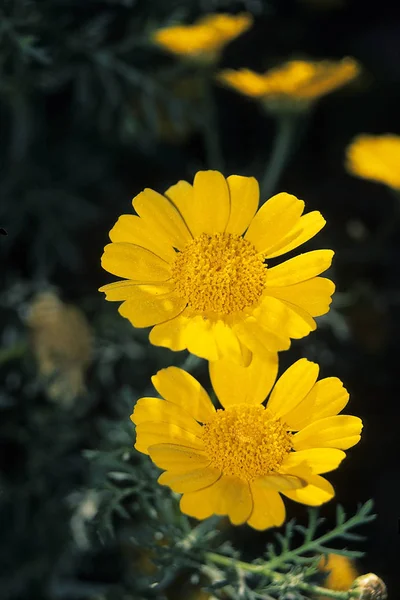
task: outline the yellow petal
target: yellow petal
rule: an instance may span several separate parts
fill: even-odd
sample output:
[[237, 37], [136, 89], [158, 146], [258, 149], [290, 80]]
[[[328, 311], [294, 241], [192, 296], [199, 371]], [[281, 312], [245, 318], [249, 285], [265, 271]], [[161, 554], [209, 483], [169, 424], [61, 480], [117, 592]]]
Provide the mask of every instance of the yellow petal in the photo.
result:
[[209, 459], [203, 452], [175, 444], [167, 444], [165, 443], [152, 446], [148, 448], [149, 455], [154, 463], [160, 468], [176, 473], [182, 473], [199, 469], [205, 467], [210, 463]]
[[339, 448], [345, 450], [357, 444], [360, 439], [362, 427], [362, 422], [360, 418], [354, 416], [342, 415], [338, 415], [321, 419], [312, 423], [294, 435], [293, 440], [293, 447], [297, 450], [302, 450], [310, 448], [330, 447]]
[[248, 367], [244, 367], [240, 366], [228, 359], [219, 360], [208, 364], [212, 386], [217, 395], [220, 402], [224, 408], [236, 404], [242, 404], [257, 405], [262, 403], [270, 391], [276, 378], [278, 370], [278, 357], [277, 353], [271, 353], [265, 358], [261, 358], [255, 355]]
[[232, 329], [230, 325], [221, 320], [217, 320], [212, 326], [213, 336], [215, 340], [219, 356], [224, 357], [229, 357], [238, 365], [243, 365], [245, 361], [245, 357], [243, 357], [242, 347], [237, 336]]
[[170, 265], [151, 251], [133, 244], [120, 242], [108, 244], [104, 249], [101, 261], [102, 267], [107, 271], [120, 277], [134, 280], [138, 280], [144, 283], [158, 281], [167, 281], [171, 276]]
[[266, 330], [257, 319], [251, 316], [234, 325], [234, 330], [240, 340], [246, 347], [250, 349], [253, 355], [257, 355], [266, 360], [268, 360], [271, 353], [288, 349], [290, 346], [290, 339], [286, 332], [284, 334]]
[[195, 236], [199, 235], [204, 232], [209, 233], [224, 232], [229, 218], [230, 210], [230, 201], [228, 185], [223, 175], [217, 171], [200, 171], [195, 175], [193, 187], [194, 188], [193, 207], [193, 220], [190, 225], [192, 231]]
[[319, 380], [313, 387], [307, 396], [291, 411], [285, 417], [285, 421], [290, 428], [296, 431], [300, 431], [311, 423], [320, 419], [337, 415], [347, 404], [349, 399], [349, 395], [342, 383], [338, 378], [332, 377]]
[[231, 206], [229, 219], [226, 228], [226, 232], [241, 235], [248, 227], [257, 210], [259, 202], [259, 186], [257, 180], [252, 177], [246, 177], [235, 175], [231, 175], [227, 179], [230, 195], [230, 206]]
[[156, 254], [168, 262], [173, 261], [176, 254], [171, 244], [155, 235], [153, 229], [142, 219], [135, 215], [121, 215], [118, 220], [110, 232], [109, 235], [112, 242], [124, 242], [137, 245], [147, 249]]
[[253, 499], [253, 511], [248, 521], [248, 525], [257, 530], [261, 531], [272, 527], [276, 527], [282, 525], [285, 519], [285, 507], [280, 495], [276, 491], [272, 491], [264, 486], [260, 480], [256, 479], [251, 485], [251, 491]]
[[[136, 281], [130, 280], [120, 280], [111, 284], [107, 284], [99, 288], [99, 291], [104, 292], [108, 301], [123, 301], [128, 299], [135, 294], [134, 287], [141, 283]], [[162, 284], [154, 284], [157, 285], [164, 285]]]
[[281, 238], [285, 236], [299, 220], [304, 208], [304, 202], [298, 199], [294, 196], [286, 193], [280, 193], [269, 199], [259, 210], [252, 221], [246, 233], [245, 238], [253, 244], [259, 252], [267, 253]]
[[147, 422], [166, 423], [174, 424], [191, 433], [201, 438], [203, 433], [201, 425], [191, 416], [189, 412], [185, 411], [182, 407], [162, 399], [156, 398], [144, 397], [139, 399], [135, 406], [131, 419], [136, 425]]
[[197, 450], [203, 450], [204, 446], [202, 440], [194, 434], [184, 430], [180, 427], [173, 424], [149, 422], [146, 422], [136, 425], [136, 439], [135, 448], [141, 453], [149, 454], [149, 447], [160, 444], [175, 444], [185, 446]]
[[181, 250], [191, 241], [192, 237], [185, 223], [176, 208], [171, 201], [164, 196], [150, 189], [146, 189], [133, 199], [133, 206], [135, 210], [145, 222], [147, 226], [152, 230], [153, 236]]
[[281, 418], [285, 421], [287, 414], [297, 406], [310, 391], [317, 379], [319, 371], [318, 365], [303, 358], [295, 362], [292, 366], [288, 368], [278, 380], [274, 387], [267, 405], [267, 407], [277, 418]]
[[306, 336], [311, 332], [316, 330], [317, 326], [316, 322], [308, 312], [300, 307], [283, 301], [281, 301], [285, 306], [288, 311], [289, 318], [287, 326], [290, 337], [294, 339], [300, 339]]
[[316, 323], [309, 313], [296, 306], [277, 299], [270, 296], [265, 296], [258, 308], [254, 310], [253, 315], [265, 329], [269, 329], [277, 334], [285, 332], [287, 336], [296, 339], [301, 339], [316, 329]]
[[252, 497], [248, 483], [242, 481], [234, 477], [224, 476], [217, 482], [218, 490], [216, 501], [215, 513], [222, 515], [227, 514], [230, 520], [233, 525], [239, 525], [245, 523], [249, 517], [253, 509], [253, 504]]
[[183, 513], [198, 519], [204, 519], [209, 517], [214, 514], [214, 489], [216, 484], [212, 485], [199, 491], [184, 494], [180, 501], [180, 508]]
[[134, 327], [146, 327], [167, 321], [175, 317], [183, 311], [185, 307], [185, 300], [175, 295], [172, 291], [172, 285], [136, 285], [131, 288], [129, 298], [119, 308], [120, 314], [131, 322]]
[[221, 82], [226, 84], [242, 94], [252, 97], [257, 98], [264, 95], [266, 91], [266, 87], [265, 78], [263, 74], [256, 73], [247, 69], [235, 70], [226, 69], [219, 73], [218, 78]]
[[158, 346], [167, 347], [174, 351], [183, 351], [186, 347], [185, 334], [185, 330], [189, 320], [185, 315], [185, 311], [182, 314], [166, 322], [154, 326], [149, 335], [149, 340], [153, 345]]
[[181, 493], [189, 493], [206, 488], [216, 482], [220, 478], [221, 474], [219, 470], [209, 467], [206, 467], [182, 473], [171, 472], [167, 471], [161, 474], [158, 479], [158, 483], [169, 486], [174, 492]]
[[284, 472], [283, 473], [269, 474], [259, 477], [256, 479], [258, 487], [260, 487], [266, 490], [274, 491], [279, 492], [284, 490], [288, 490], [297, 489], [306, 485], [306, 481], [302, 478], [296, 475], [292, 475]]
[[206, 391], [195, 378], [184, 370], [172, 366], [161, 370], [151, 378], [154, 386], [161, 396], [170, 402], [180, 407], [189, 413], [196, 420], [203, 423], [209, 421], [215, 413], [215, 409]]
[[239, 342], [241, 346], [243, 365], [240, 366], [246, 367], [250, 365], [253, 357], [253, 354], [249, 348], [244, 345], [240, 339], [239, 338]]
[[188, 322], [185, 332], [186, 347], [191, 353], [210, 361], [216, 360], [221, 356], [216, 342], [213, 330], [213, 323], [208, 319], [203, 319], [203, 317], [199, 315], [191, 318]]
[[200, 492], [188, 493], [182, 497], [180, 506], [183, 513], [199, 518], [206, 518], [203, 515], [217, 514], [222, 516], [226, 514], [234, 525], [239, 525], [245, 522], [251, 513], [253, 505], [249, 485], [237, 478], [223, 475], [217, 482]]
[[294, 501], [311, 506], [318, 506], [331, 500], [335, 495], [333, 486], [325, 479], [318, 475], [310, 475], [308, 478], [308, 485], [302, 488], [290, 491], [282, 491], [283, 494]]
[[281, 264], [267, 270], [267, 287], [282, 286], [290, 286], [317, 276], [330, 267], [334, 253], [332, 250], [316, 250], [299, 255]]
[[171, 200], [178, 210], [192, 234], [194, 235], [192, 225], [196, 231], [196, 225], [195, 216], [193, 212], [194, 193], [192, 185], [182, 179], [176, 184], [168, 188], [165, 193], [165, 196]]
[[280, 256], [298, 247], [312, 238], [325, 226], [326, 222], [319, 211], [313, 211], [302, 216], [296, 225], [289, 231], [287, 235], [268, 251], [266, 258], [268, 259]]
[[343, 451], [335, 448], [314, 448], [310, 449], [289, 453], [279, 469], [289, 474], [303, 463], [310, 468], [312, 474], [322, 474], [337, 469], [340, 464], [346, 455]]
[[294, 285], [279, 287], [267, 287], [266, 292], [269, 296], [280, 299], [297, 306], [308, 312], [313, 317], [324, 315], [328, 312], [332, 300], [331, 297], [335, 290], [335, 286], [333, 282], [328, 279], [320, 277], [316, 277]]

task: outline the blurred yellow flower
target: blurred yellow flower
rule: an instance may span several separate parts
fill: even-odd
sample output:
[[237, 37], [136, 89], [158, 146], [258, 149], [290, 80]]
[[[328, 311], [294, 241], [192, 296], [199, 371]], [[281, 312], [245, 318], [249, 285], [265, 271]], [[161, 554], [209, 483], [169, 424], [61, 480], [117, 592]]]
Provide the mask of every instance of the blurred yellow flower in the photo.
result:
[[265, 261], [282, 255], [298, 247], [316, 235], [326, 223], [318, 210], [302, 216], [305, 202], [285, 192], [272, 197], [257, 211], [259, 200], [259, 187], [255, 178], [233, 175], [227, 178], [217, 171], [203, 171], [196, 174], [193, 185], [181, 180], [162, 195], [148, 188], [133, 199], [133, 207], [139, 216], [122, 215], [110, 232], [111, 244], [106, 246], [101, 260], [104, 270], [126, 279], [100, 287], [109, 301], [124, 301], [118, 311], [136, 327], [154, 326], [150, 334], [150, 343], [177, 351], [185, 349], [210, 361], [229, 356], [241, 364], [249, 364], [252, 353], [268, 356], [270, 352], [288, 349], [291, 338], [302, 338], [317, 328], [313, 317], [328, 313], [334, 286], [331, 280], [317, 276], [330, 267], [334, 252], [330, 250], [317, 250], [305, 253], [273, 267], [268, 267]]
[[27, 323], [31, 331], [31, 342], [34, 353], [37, 360], [41, 376], [46, 380], [46, 389], [49, 397], [68, 408], [78, 396], [85, 392], [84, 375], [91, 361], [92, 347], [92, 334], [85, 315], [75, 306], [64, 304], [54, 292], [48, 291], [39, 293], [35, 296], [31, 304], [27, 318]]
[[[357, 417], [337, 414], [346, 406], [349, 396], [339, 379], [330, 377], [317, 382], [319, 366], [303, 358], [292, 365], [273, 386], [277, 371], [278, 358], [271, 354], [268, 362], [255, 357], [249, 367], [241, 367], [227, 360], [210, 363], [210, 376], [214, 390], [223, 408], [216, 410], [204, 388], [188, 373], [176, 367], [163, 368], [151, 380], [162, 398], [139, 398], [131, 418], [136, 426], [136, 450], [149, 455], [154, 463], [164, 471], [157, 481], [182, 495], [180, 505], [182, 512], [198, 519], [205, 519], [213, 514], [227, 515], [234, 526], [246, 523], [258, 530], [281, 525], [285, 518], [285, 508], [280, 494], [302, 504], [318, 506], [334, 497], [334, 487], [320, 475], [336, 469], [345, 457], [345, 450], [359, 442], [363, 422]], [[262, 402], [272, 389], [266, 407]]]
[[341, 87], [356, 77], [359, 72], [359, 67], [356, 61], [350, 58], [345, 58], [340, 61], [321, 61], [317, 62], [294, 60], [272, 69], [263, 74], [257, 73], [248, 69], [234, 70], [224, 70], [217, 76], [220, 81], [245, 95], [262, 100], [274, 106], [283, 108], [299, 106], [304, 107], [321, 97]]
[[183, 56], [199, 58], [207, 60], [212, 60], [217, 58], [224, 46], [250, 28], [253, 22], [252, 15], [245, 13], [240, 15], [220, 14], [208, 15], [200, 19], [195, 23], [191, 25], [181, 25], [173, 26], [161, 29], [155, 32], [153, 36], [155, 43], [172, 53]]
[[400, 136], [392, 134], [384, 134], [378, 136], [363, 134], [355, 138], [348, 148], [346, 159], [346, 167], [351, 174], [385, 184], [395, 189], [400, 189]]
[[[338, 591], [347, 591], [351, 586], [359, 574], [354, 565], [354, 561], [347, 557], [331, 553], [326, 556], [322, 557], [318, 566], [319, 570], [328, 574], [323, 584], [327, 589]], [[318, 600], [325, 600], [327, 596], [323, 596]]]

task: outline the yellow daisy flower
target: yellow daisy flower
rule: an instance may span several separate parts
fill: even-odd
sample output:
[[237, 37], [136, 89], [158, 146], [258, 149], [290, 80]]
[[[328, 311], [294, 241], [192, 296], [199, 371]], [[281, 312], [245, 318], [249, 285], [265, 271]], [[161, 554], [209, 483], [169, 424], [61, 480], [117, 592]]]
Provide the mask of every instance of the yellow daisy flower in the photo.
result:
[[[151, 380], [162, 398], [140, 398], [131, 417], [136, 426], [136, 449], [149, 456], [157, 466], [165, 470], [157, 481], [183, 495], [180, 504], [182, 512], [198, 519], [204, 519], [214, 514], [228, 516], [234, 525], [246, 523], [258, 530], [281, 525], [285, 518], [285, 507], [280, 494], [305, 505], [318, 506], [334, 497], [334, 488], [321, 474], [335, 470], [345, 457], [344, 451], [359, 442], [362, 423], [358, 417], [337, 414], [346, 406], [349, 396], [339, 379], [333, 377], [317, 381], [319, 366], [305, 359], [298, 360], [281, 376], [274, 387], [278, 358], [272, 354], [268, 362], [255, 357], [249, 367], [238, 367], [235, 363], [226, 360], [210, 363], [210, 374], [213, 387], [223, 408], [216, 410], [204, 388], [188, 373], [174, 366], [160, 370]], [[262, 402], [273, 387], [266, 407]]]
[[353, 175], [385, 184], [395, 189], [400, 190], [400, 136], [392, 134], [377, 135], [379, 136], [363, 134], [356, 137], [347, 149], [346, 164], [347, 170]]
[[253, 22], [252, 15], [245, 13], [240, 15], [220, 14], [208, 15], [200, 19], [195, 23], [191, 25], [180, 25], [164, 28], [154, 32], [153, 39], [155, 43], [174, 54], [210, 60], [216, 59], [224, 46], [250, 28]]
[[150, 333], [150, 343], [177, 351], [188, 349], [191, 353], [212, 361], [227, 356], [241, 363], [250, 363], [252, 352], [264, 355], [289, 348], [291, 338], [302, 338], [317, 328], [313, 317], [328, 313], [334, 286], [330, 280], [318, 276], [330, 266], [333, 255], [332, 250], [318, 250], [305, 253], [270, 268], [265, 262], [296, 248], [314, 236], [326, 223], [319, 212], [314, 211], [302, 216], [304, 202], [285, 192], [271, 197], [258, 211], [259, 187], [255, 178], [233, 175], [227, 178], [217, 171], [204, 171], [196, 174], [193, 185], [181, 180], [162, 195], [148, 188], [133, 199], [133, 207], [139, 216], [122, 215], [110, 232], [111, 244], [106, 246], [102, 259], [103, 268], [113, 274], [127, 279], [100, 287], [109, 301], [124, 301], [118, 311], [136, 327], [154, 326]]
[[218, 75], [219, 80], [243, 94], [263, 101], [271, 108], [305, 107], [322, 96], [336, 90], [355, 78], [359, 72], [359, 67], [355, 60], [349, 58], [345, 58], [340, 61], [309, 61], [293, 60], [262, 74], [254, 72], [248, 69], [232, 70], [224, 70]]

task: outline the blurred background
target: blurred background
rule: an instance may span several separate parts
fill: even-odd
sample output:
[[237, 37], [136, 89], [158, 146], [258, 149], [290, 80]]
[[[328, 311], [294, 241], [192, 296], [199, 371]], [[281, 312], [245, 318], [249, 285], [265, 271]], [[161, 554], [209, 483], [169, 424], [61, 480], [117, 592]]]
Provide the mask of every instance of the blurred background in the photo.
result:
[[[149, 346], [146, 330], [135, 330], [96, 289], [113, 279], [100, 268], [100, 258], [110, 229], [120, 214], [131, 212], [131, 198], [147, 186], [161, 192], [180, 179], [192, 180], [195, 171], [216, 166], [210, 145], [210, 127], [219, 145], [223, 172], [262, 177], [274, 142], [276, 123], [260, 104], [218, 84], [212, 75], [222, 68], [250, 68], [260, 72], [294, 58], [337, 59], [352, 55], [360, 64], [363, 72], [352, 84], [322, 98], [302, 117], [276, 191], [287, 191], [305, 200], [307, 210], [321, 210], [328, 225], [307, 248], [334, 248], [336, 255], [331, 275], [338, 287], [331, 312], [319, 320], [319, 329], [281, 356], [282, 369], [303, 355], [320, 363], [323, 376], [339, 376], [351, 393], [350, 413], [363, 417], [365, 435], [339, 470], [330, 475], [338, 497], [320, 510], [331, 527], [337, 500], [352, 514], [359, 503], [373, 497], [378, 518], [362, 532], [368, 537], [360, 549], [367, 553], [359, 565], [361, 572], [374, 571], [388, 583], [391, 598], [396, 598], [399, 553], [400, 483], [397, 417], [399, 413], [400, 197], [383, 185], [351, 176], [344, 167], [346, 147], [358, 133], [400, 133], [400, 7], [394, 2], [365, 3], [348, 0], [98, 0], [2, 0], [0, 10], [0, 225], [8, 235], [0, 235], [1, 284], [0, 293], [0, 600], [110, 599], [121, 600], [142, 597], [132, 591], [140, 573], [153, 568], [147, 556], [131, 548], [134, 540], [140, 540], [143, 515], [146, 487], [138, 500], [132, 428], [129, 418], [135, 399], [150, 392], [149, 378], [159, 368], [184, 362], [187, 354]], [[224, 48], [210, 75], [212, 109], [202, 101], [200, 68], [169, 54], [151, 42], [152, 31], [174, 23], [190, 23], [209, 12], [252, 13], [254, 25]], [[255, 533], [245, 526], [229, 532], [236, 546], [254, 557], [270, 538], [270, 532]], [[183, 579], [171, 598], [194, 598], [195, 587]], [[288, 503], [288, 515], [304, 522], [305, 509]], [[206, 383], [205, 362], [193, 373]]]

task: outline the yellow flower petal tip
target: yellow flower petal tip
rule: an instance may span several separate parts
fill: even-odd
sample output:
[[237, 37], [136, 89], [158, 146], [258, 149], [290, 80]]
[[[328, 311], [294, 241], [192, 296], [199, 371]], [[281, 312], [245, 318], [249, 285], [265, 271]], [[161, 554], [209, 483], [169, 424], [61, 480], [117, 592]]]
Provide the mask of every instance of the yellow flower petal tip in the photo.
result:
[[[322, 557], [318, 565], [318, 569], [322, 572], [327, 574], [326, 578], [323, 585], [328, 589], [338, 591], [347, 591], [352, 585], [354, 581], [359, 575], [353, 560], [345, 556], [330, 553], [326, 557]], [[319, 600], [325, 600], [322, 596]]]
[[271, 354], [289, 348], [291, 339], [303, 338], [316, 328], [315, 318], [328, 312], [334, 288], [333, 282], [319, 275], [329, 268], [334, 253], [329, 249], [307, 252], [269, 268], [269, 261], [299, 247], [317, 234], [326, 223], [318, 211], [303, 214], [305, 202], [288, 193], [277, 194], [265, 202], [259, 210], [259, 187], [255, 178], [232, 175], [226, 178], [219, 171], [201, 171], [195, 176], [193, 185], [182, 180], [162, 194], [147, 189], [134, 198], [133, 205], [138, 215], [122, 215], [110, 232], [111, 243], [106, 246], [101, 262], [105, 270], [124, 279], [101, 287], [108, 301], [122, 301], [119, 312], [136, 327], [153, 327], [150, 333], [150, 343], [177, 351], [185, 349], [198, 356], [213, 361], [227, 357], [239, 364], [249, 364], [252, 356], [259, 355], [268, 361]]
[[346, 153], [346, 168], [352, 174], [359, 177], [377, 182], [382, 183], [396, 190], [400, 190], [400, 136], [388, 133], [381, 135], [373, 135], [363, 134], [356, 137], [349, 146]]
[[[152, 379], [162, 398], [140, 398], [131, 417], [136, 426], [136, 448], [149, 456], [163, 472], [158, 482], [183, 495], [180, 504], [182, 512], [198, 519], [204, 519], [214, 514], [228, 516], [233, 525], [247, 523], [255, 529], [261, 530], [280, 525], [285, 521], [285, 508], [281, 495], [313, 507], [333, 499], [335, 489], [322, 475], [338, 468], [345, 457], [345, 450], [358, 441], [361, 425], [359, 418], [338, 414], [348, 403], [348, 394], [339, 380], [332, 377], [318, 381], [319, 366], [305, 359], [296, 362], [274, 383], [277, 370], [277, 356], [272, 354], [268, 362], [255, 357], [249, 367], [240, 367], [228, 359], [210, 363], [211, 382], [222, 408], [215, 409], [205, 389], [189, 374], [176, 367], [161, 370]], [[263, 402], [269, 394], [268, 403]]]
[[152, 38], [155, 43], [164, 49], [174, 54], [208, 61], [217, 59], [219, 54], [227, 44], [250, 28], [253, 22], [252, 16], [246, 12], [238, 15], [222, 14], [218, 14], [208, 15], [200, 19], [196, 23], [189, 25], [179, 25], [168, 27], [155, 31]]
[[345, 58], [340, 61], [311, 61], [293, 60], [285, 63], [264, 73], [257, 73], [248, 69], [234, 70], [223, 70], [217, 77], [220, 82], [247, 96], [258, 99], [264, 102], [266, 107], [272, 110], [297, 109], [308, 106], [319, 98], [343, 86], [356, 78], [360, 72], [360, 68], [357, 62], [351, 58]]

